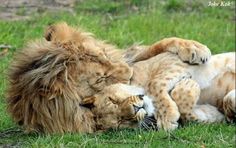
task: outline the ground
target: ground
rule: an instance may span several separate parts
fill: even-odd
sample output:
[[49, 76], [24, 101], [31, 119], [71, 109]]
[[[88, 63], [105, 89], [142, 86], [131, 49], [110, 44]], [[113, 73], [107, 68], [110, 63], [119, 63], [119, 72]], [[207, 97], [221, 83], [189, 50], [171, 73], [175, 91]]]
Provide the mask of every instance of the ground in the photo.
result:
[[[33, 147], [126, 147], [217, 147], [235, 147], [235, 125], [223, 123], [213, 124], [204, 124], [190, 123], [170, 133], [162, 131], [146, 131], [138, 129], [134, 130], [112, 130], [104, 133], [90, 134], [41, 135], [41, 134], [24, 134], [19, 127], [15, 125], [6, 111], [5, 91], [7, 87], [7, 69], [16, 51], [21, 49], [29, 41], [42, 37], [44, 28], [49, 24], [57, 22], [64, 21], [71, 25], [80, 26], [85, 30], [92, 32], [98, 37], [116, 45], [121, 48], [125, 48], [134, 43], [150, 44], [163, 38], [174, 36], [196, 40], [205, 44], [211, 49], [214, 54], [219, 53], [233, 51], [235, 50], [235, 20], [234, 15], [235, 7], [233, 1], [229, 1], [231, 6], [208, 6], [208, 1], [203, 0], [195, 1], [191, 0], [187, 1], [179, 0], [161, 0], [158, 2], [154, 0], [128, 0], [124, 2], [120, 2], [115, 0], [82, 0], [72, 1], [73, 5], [55, 4], [61, 0], [50, 0], [51, 4], [40, 3], [40, 8], [36, 7], [38, 11], [31, 10], [26, 4], [15, 7], [10, 11], [9, 5], [12, 0], [8, 0], [8, 5], [4, 5], [1, 0], [0, 15], [3, 15], [3, 11], [10, 12], [11, 15], [24, 16], [15, 19], [14, 17], [1, 17], [0, 24], [0, 51], [6, 51], [6, 48], [10, 48], [2, 56], [0, 53], [0, 147], [4, 146]], [[52, 5], [55, 7], [54, 12], [45, 8]], [[29, 2], [36, 2], [32, 0]]]

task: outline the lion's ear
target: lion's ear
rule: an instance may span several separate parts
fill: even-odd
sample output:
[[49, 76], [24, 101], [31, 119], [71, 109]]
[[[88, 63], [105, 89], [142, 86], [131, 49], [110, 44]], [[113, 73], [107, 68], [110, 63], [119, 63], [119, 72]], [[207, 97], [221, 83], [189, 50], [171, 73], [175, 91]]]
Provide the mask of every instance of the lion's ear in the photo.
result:
[[97, 97], [94, 96], [90, 97], [84, 98], [80, 104], [80, 105], [85, 107], [90, 108], [94, 107], [94, 103], [96, 98]]
[[53, 25], [51, 25], [47, 27], [45, 31], [44, 36], [47, 41], [51, 41], [52, 39], [52, 35], [55, 30], [55, 26]]
[[44, 36], [47, 41], [54, 41], [56, 38], [57, 42], [61, 42], [68, 38], [68, 36], [72, 33], [74, 29], [69, 26], [68, 25], [67, 23], [63, 22], [54, 24], [48, 26], [45, 30]]

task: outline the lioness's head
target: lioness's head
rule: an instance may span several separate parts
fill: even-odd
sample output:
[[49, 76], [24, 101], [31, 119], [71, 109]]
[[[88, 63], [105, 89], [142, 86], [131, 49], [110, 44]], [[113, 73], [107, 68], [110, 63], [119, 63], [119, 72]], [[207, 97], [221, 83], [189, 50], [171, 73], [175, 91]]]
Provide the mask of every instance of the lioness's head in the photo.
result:
[[153, 117], [154, 108], [150, 98], [144, 95], [143, 89], [133, 86], [122, 84], [115, 84], [104, 88], [104, 90], [94, 96], [83, 99], [81, 105], [91, 108], [91, 110], [95, 117], [96, 126], [96, 130], [105, 130], [109, 128], [117, 129], [118, 128], [132, 128], [142, 126], [145, 128], [149, 128], [155, 124]]

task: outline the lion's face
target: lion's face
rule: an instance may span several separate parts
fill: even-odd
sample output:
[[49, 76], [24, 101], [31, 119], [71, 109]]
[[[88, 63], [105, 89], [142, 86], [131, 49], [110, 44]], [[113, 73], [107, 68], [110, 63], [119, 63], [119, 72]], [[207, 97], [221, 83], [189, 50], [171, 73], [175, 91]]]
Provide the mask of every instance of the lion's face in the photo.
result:
[[101, 91], [106, 86], [108, 86], [112, 84], [121, 83], [125, 83], [125, 84], [129, 83], [130, 77], [131, 77], [131, 73], [130, 68], [126, 65], [122, 63], [112, 63], [110, 62], [103, 64], [97, 62], [89, 61], [91, 62], [82, 61], [78, 66], [78, 68], [81, 73], [78, 74], [77, 82], [77, 87], [79, 91], [79, 95], [83, 98], [94, 95], [95, 94]]
[[153, 115], [154, 109], [147, 97], [143, 95], [143, 90], [136, 87], [123, 84], [115, 84], [105, 88], [104, 90], [94, 96], [90, 97], [84, 99], [81, 104], [85, 106], [90, 107], [95, 117], [96, 126], [97, 130], [105, 130], [111, 128], [115, 129], [120, 128], [127, 128], [127, 127], [131, 128], [138, 127], [146, 119]]

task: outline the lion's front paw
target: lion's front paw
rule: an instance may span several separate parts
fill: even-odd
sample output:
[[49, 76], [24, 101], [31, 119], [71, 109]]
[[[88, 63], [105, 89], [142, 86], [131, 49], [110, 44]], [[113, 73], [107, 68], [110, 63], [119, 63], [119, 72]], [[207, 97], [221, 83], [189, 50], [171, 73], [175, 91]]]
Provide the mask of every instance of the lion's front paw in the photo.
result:
[[177, 45], [175, 44], [177, 47], [178, 48], [177, 53], [181, 59], [182, 61], [187, 62], [190, 64], [205, 64], [208, 60], [209, 62], [210, 56], [211, 58], [211, 53], [207, 46], [204, 45], [196, 41], [191, 40], [187, 40], [183, 39], [184, 40], [179, 40], [177, 41]]

